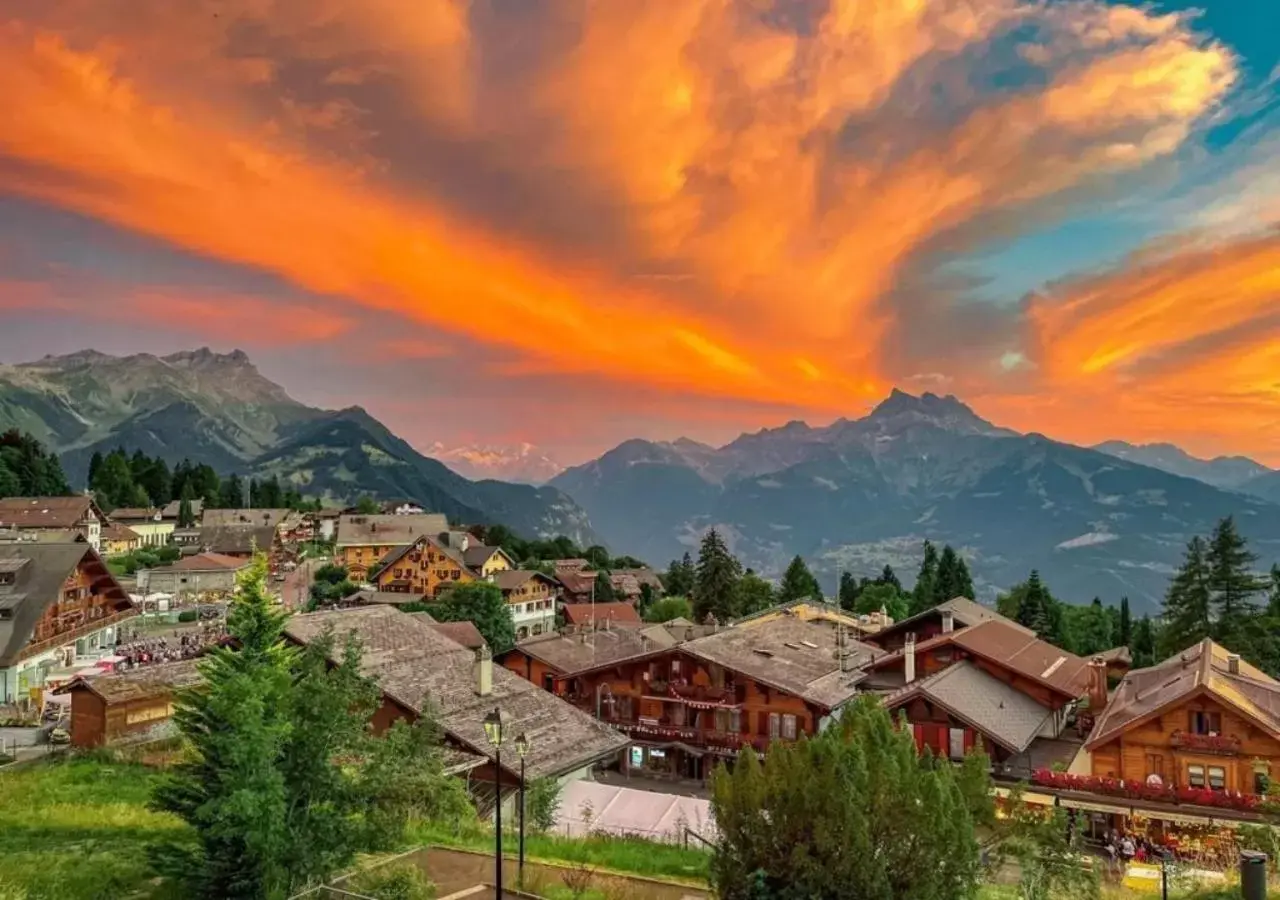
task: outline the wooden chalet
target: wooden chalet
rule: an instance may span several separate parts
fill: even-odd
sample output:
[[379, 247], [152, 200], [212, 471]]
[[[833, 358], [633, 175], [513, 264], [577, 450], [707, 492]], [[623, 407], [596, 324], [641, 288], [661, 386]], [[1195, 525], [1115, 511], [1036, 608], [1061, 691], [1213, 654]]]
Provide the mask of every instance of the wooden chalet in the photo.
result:
[[14, 497], [0, 498], [0, 529], [11, 529], [22, 533], [57, 532], [75, 532], [81, 534], [95, 551], [101, 552], [101, 530], [107, 518], [91, 496], [85, 495], [51, 497]]
[[446, 545], [436, 537], [423, 535], [404, 545], [392, 550], [379, 563], [380, 567], [371, 581], [379, 592], [408, 594], [435, 599], [450, 586], [479, 580], [478, 574], [466, 565], [460, 551]]
[[176, 733], [172, 722], [174, 693], [179, 689], [199, 683], [201, 679], [195, 659], [146, 666], [130, 672], [87, 677], [77, 676], [56, 690], [56, 694], [69, 694], [71, 699], [71, 745], [77, 748], [84, 749], [105, 746], [134, 745], [172, 738]]
[[1208, 638], [1178, 655], [1154, 666], [1129, 672], [1114, 692], [1085, 744], [1093, 776], [1129, 780], [1151, 785], [1261, 795], [1280, 770], [1280, 683]]
[[336, 561], [347, 568], [353, 581], [365, 581], [368, 573], [390, 554], [415, 543], [423, 536], [437, 537], [449, 529], [446, 516], [438, 514], [390, 514], [376, 515], [344, 514], [337, 518], [335, 548]]

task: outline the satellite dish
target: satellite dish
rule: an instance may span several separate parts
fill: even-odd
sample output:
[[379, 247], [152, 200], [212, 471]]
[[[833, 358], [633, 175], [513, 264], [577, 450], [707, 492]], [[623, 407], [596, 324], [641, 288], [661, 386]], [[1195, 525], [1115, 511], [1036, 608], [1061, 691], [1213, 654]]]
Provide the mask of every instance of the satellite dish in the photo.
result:
[[1163, 779], [1159, 774], [1153, 773], [1146, 777], [1146, 785], [1153, 787], [1163, 787]]

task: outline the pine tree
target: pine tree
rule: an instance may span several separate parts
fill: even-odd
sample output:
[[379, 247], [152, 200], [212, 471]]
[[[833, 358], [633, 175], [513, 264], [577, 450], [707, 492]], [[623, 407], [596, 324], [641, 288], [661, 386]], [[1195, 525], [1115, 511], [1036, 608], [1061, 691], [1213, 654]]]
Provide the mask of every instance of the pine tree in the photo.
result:
[[911, 597], [909, 613], [914, 615], [924, 611], [936, 605], [936, 587], [939, 563], [938, 554], [934, 546], [930, 541], [926, 540], [923, 547], [923, 557], [922, 562]]
[[846, 611], [853, 611], [857, 604], [860, 587], [856, 578], [852, 573], [845, 571], [840, 574], [838, 590], [839, 606]]
[[1211, 615], [1214, 621], [1212, 635], [1218, 643], [1243, 655], [1250, 655], [1249, 640], [1260, 612], [1256, 597], [1267, 589], [1267, 584], [1254, 573], [1253, 566], [1258, 557], [1249, 551], [1246, 540], [1237, 532], [1232, 516], [1220, 521], [1211, 536], [1205, 558], [1208, 569]]
[[880, 575], [874, 583], [891, 585], [900, 592], [902, 591], [902, 586], [892, 567], [886, 563]]
[[71, 492], [60, 463], [55, 455], [49, 452], [31, 435], [12, 429], [0, 435], [0, 496], [68, 496]]
[[934, 606], [958, 597], [974, 598], [974, 587], [966, 563], [949, 544], [944, 546], [938, 565], [933, 600]]
[[1099, 597], [1094, 599], [1090, 605], [1085, 609], [1080, 620], [1080, 631], [1077, 637], [1077, 654], [1083, 656], [1092, 656], [1114, 647], [1110, 618]]
[[193, 510], [194, 491], [191, 483], [189, 481], [183, 484], [180, 500], [178, 518], [178, 526], [182, 528], [189, 528], [193, 526], [195, 522], [195, 518]]
[[1280, 564], [1273, 564], [1270, 570], [1270, 586], [1268, 598], [1268, 612], [1272, 617], [1280, 618]]
[[749, 568], [738, 582], [736, 609], [738, 615], [745, 616], [760, 612], [773, 606], [779, 601], [773, 585], [758, 575]]
[[1211, 599], [1205, 541], [1197, 535], [1187, 545], [1182, 566], [1172, 579], [1164, 600], [1164, 625], [1161, 631], [1159, 653], [1161, 657], [1171, 657], [1211, 635]]
[[104, 461], [103, 455], [100, 450], [95, 450], [90, 459], [88, 469], [86, 485], [89, 486], [93, 485], [96, 475], [101, 468]]
[[1118, 636], [1118, 646], [1122, 646], [1131, 647], [1132, 635], [1132, 620], [1128, 596], [1122, 596], [1119, 611]]
[[971, 573], [965, 559], [961, 556], [957, 556], [957, 580], [958, 584], [956, 596], [976, 600], [976, 592]]
[[1155, 664], [1156, 658], [1157, 639], [1153, 623], [1149, 615], [1145, 615], [1135, 623], [1132, 632], [1131, 654], [1135, 668], [1145, 668]]
[[821, 600], [823, 596], [820, 586], [802, 558], [796, 554], [784, 574], [778, 593], [778, 602], [783, 603], [789, 603], [801, 600], [814, 599]]
[[608, 603], [615, 602], [616, 597], [611, 578], [609, 574], [603, 571], [598, 571], [594, 580], [592, 597], [594, 602], [599, 603]]
[[730, 552], [716, 529], [712, 528], [703, 536], [696, 568], [695, 582], [692, 599], [696, 618], [700, 623], [712, 614], [721, 622], [729, 621], [736, 616], [737, 584], [742, 572], [741, 564]]
[[1055, 631], [1051, 607], [1052, 599], [1041, 581], [1038, 570], [1033, 570], [1030, 575], [1018, 608], [1017, 621], [1024, 626], [1034, 631], [1038, 637], [1048, 640], [1053, 636]]
[[663, 579], [665, 591], [668, 595], [679, 596], [688, 596], [693, 592], [696, 574], [695, 567], [690, 555], [687, 551], [680, 560], [672, 560]]
[[219, 501], [221, 507], [227, 509], [244, 509], [244, 498], [240, 479], [235, 476], [230, 476], [222, 482]]

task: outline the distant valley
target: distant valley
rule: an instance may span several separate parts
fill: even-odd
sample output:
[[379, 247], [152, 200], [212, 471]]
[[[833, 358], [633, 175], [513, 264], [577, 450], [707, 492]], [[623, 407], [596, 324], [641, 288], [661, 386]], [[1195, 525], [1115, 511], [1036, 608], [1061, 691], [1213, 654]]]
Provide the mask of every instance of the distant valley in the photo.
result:
[[794, 553], [806, 556], [830, 590], [840, 569], [871, 576], [888, 561], [908, 581], [918, 565], [921, 541], [947, 542], [964, 551], [986, 596], [1022, 580], [1036, 567], [1061, 598], [1083, 603], [1098, 595], [1112, 602], [1127, 594], [1137, 607], [1155, 608], [1190, 536], [1207, 533], [1218, 518], [1234, 514], [1256, 550], [1268, 561], [1280, 558], [1280, 505], [1264, 501], [1275, 473], [1232, 461], [1221, 467], [1206, 462], [1217, 479], [1234, 479], [1231, 489], [1167, 470], [1190, 459], [1126, 459], [1112, 447], [1106, 452], [1060, 443], [1036, 434], [1024, 435], [982, 419], [956, 398], [895, 392], [866, 417], [817, 428], [798, 422], [745, 435], [719, 449], [685, 439], [669, 442], [627, 441], [592, 462], [569, 469], [550, 482], [580, 503], [605, 541], [652, 560], [666, 560], [691, 549], [706, 526], [721, 527], [744, 562], [769, 575], [780, 572]]
[[171, 465], [185, 458], [213, 466], [218, 472], [278, 477], [308, 495], [344, 503], [362, 495], [411, 499], [462, 522], [501, 522], [526, 535], [567, 535], [584, 544], [594, 539], [586, 514], [556, 488], [464, 478], [440, 462], [424, 456], [358, 407], [337, 411], [320, 410], [297, 402], [279, 385], [262, 376], [243, 352], [221, 354], [203, 349], [160, 357], [147, 354], [117, 357], [90, 350], [18, 365], [0, 365], [0, 431], [15, 427], [30, 433], [59, 454], [71, 483], [83, 486], [91, 454], [120, 446], [162, 458]]

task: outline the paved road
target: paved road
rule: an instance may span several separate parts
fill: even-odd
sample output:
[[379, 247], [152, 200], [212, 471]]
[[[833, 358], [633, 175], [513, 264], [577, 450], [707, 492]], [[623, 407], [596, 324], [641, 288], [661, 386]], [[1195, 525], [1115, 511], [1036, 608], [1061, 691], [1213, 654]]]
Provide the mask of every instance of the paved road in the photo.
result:
[[294, 611], [304, 611], [314, 577], [314, 571], [329, 560], [321, 558], [307, 558], [291, 573], [286, 573], [285, 581], [276, 583], [275, 587], [279, 589], [282, 598], [287, 609]]

